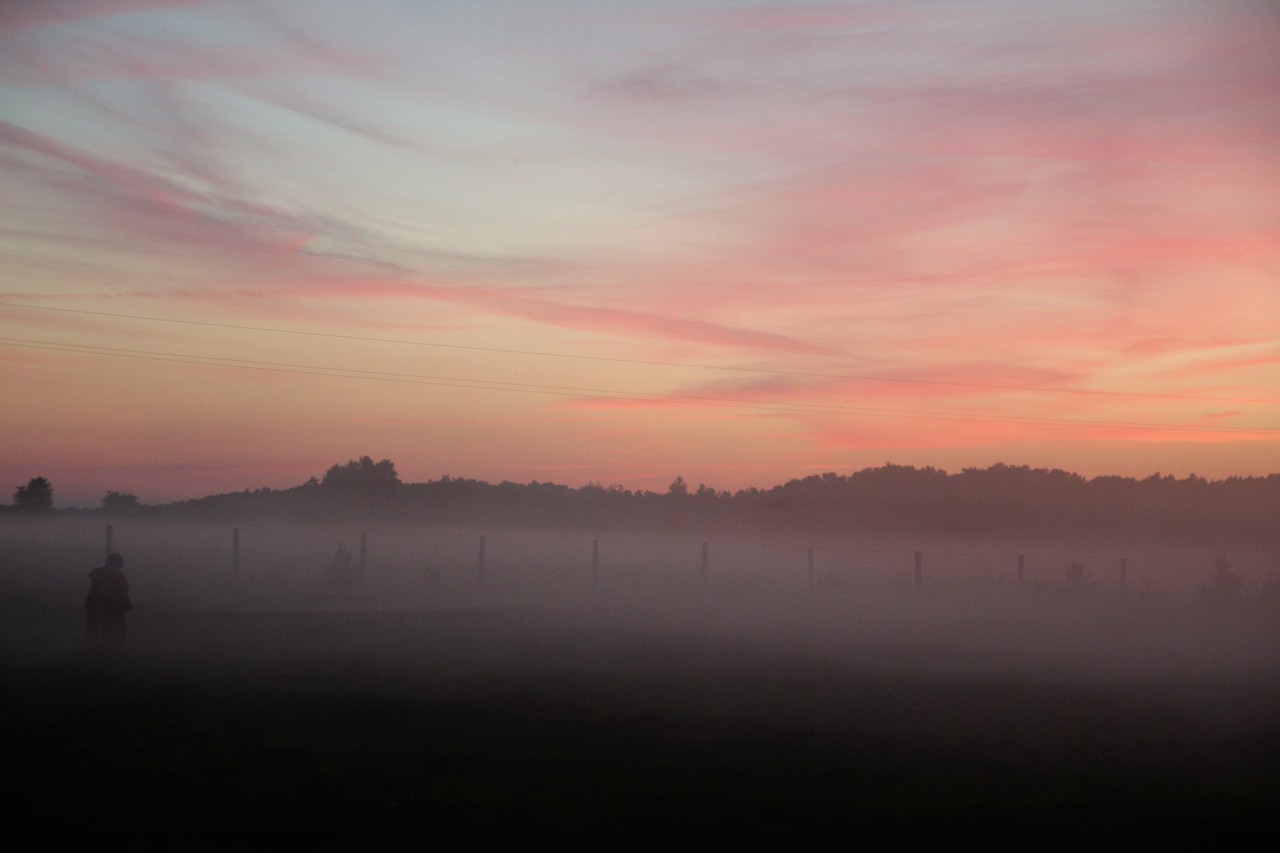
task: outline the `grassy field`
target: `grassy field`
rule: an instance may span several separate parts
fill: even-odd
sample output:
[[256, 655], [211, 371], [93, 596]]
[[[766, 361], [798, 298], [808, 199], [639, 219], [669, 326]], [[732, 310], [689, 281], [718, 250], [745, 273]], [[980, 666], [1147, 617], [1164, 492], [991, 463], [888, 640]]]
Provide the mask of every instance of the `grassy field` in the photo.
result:
[[122, 660], [93, 661], [78, 647], [79, 612], [36, 596], [8, 595], [4, 602], [1, 718], [12, 825], [52, 835], [218, 847], [258, 842], [473, 844], [482, 840], [523, 847], [568, 843], [637, 845], [679, 837], [766, 845], [953, 838], [1018, 839], [1067, 844], [1178, 837], [1202, 829], [1224, 839], [1271, 826], [1280, 785], [1280, 686], [1274, 613], [1140, 607], [1131, 603], [1028, 600], [991, 606], [902, 598], [795, 603], [690, 601], [640, 609], [603, 602], [559, 608], [469, 602], [431, 609], [322, 611], [155, 607], [132, 614], [132, 647]]
[[[1219, 841], [1271, 828], [1280, 791], [1280, 606], [1266, 591], [1273, 555], [1231, 554], [1248, 581], [1237, 600], [1209, 600], [1201, 585], [1214, 555], [1097, 546], [1094, 554], [1031, 543], [818, 542], [816, 574], [807, 578], [804, 542], [737, 539], [712, 542], [709, 578], [699, 577], [700, 538], [628, 534], [603, 538], [598, 584], [591, 579], [592, 538], [577, 534], [489, 531], [485, 589], [477, 588], [477, 531], [385, 530], [369, 536], [370, 569], [351, 586], [334, 586], [324, 569], [338, 541], [357, 548], [360, 530], [245, 528], [240, 533], [241, 577], [229, 573], [229, 529], [117, 524], [114, 533], [135, 591], [128, 654], [105, 661], [86, 654], [80, 639], [88, 569], [101, 560], [103, 526], [95, 522], [0, 525], [0, 721], [10, 825], [53, 838], [216, 848], [266, 843], [548, 846], [641, 846], [681, 838], [766, 846], [985, 839], [1077, 847], [1210, 833]], [[1084, 558], [1089, 582], [1065, 588], [1062, 567]], [[926, 549], [924, 583], [912, 584], [912, 548]], [[1118, 554], [1129, 557], [1128, 586], [1117, 584]], [[1018, 587], [1012, 573], [1026, 550], [1027, 584]]]

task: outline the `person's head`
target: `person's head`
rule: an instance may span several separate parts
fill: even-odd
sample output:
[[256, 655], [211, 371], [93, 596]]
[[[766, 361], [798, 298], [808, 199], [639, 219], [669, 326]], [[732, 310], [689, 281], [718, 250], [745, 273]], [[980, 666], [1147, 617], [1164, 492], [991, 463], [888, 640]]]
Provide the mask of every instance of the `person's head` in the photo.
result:
[[106, 566], [112, 568], [122, 568], [124, 564], [122, 556], [118, 553], [114, 553], [107, 554], [106, 562]]

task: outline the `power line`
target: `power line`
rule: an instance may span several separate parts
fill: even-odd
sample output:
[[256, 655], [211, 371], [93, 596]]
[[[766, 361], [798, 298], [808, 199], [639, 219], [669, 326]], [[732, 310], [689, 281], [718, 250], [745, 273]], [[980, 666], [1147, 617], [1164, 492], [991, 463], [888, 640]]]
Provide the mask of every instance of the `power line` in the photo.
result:
[[607, 389], [468, 379], [263, 361], [95, 346], [12, 338], [0, 338], [0, 346], [183, 364], [258, 370], [273, 372], [484, 390], [509, 391], [557, 396], [575, 395], [594, 399], [639, 400], [651, 402], [749, 409], [784, 414], [842, 414], [854, 416], [1040, 426], [1077, 426], [1091, 428], [1115, 428], [1181, 432], [1247, 434], [1280, 434], [1280, 429], [1264, 427], [1233, 427], [1112, 421], [901, 410], [843, 406], [834, 404], [785, 403], [678, 394], [649, 394]]
[[132, 320], [342, 340], [439, 348], [525, 356], [756, 374], [760, 375], [817, 379], [828, 379], [988, 390], [1081, 395], [1120, 398], [1133, 398], [1252, 404], [1280, 404], [1280, 399], [1246, 398], [1090, 389], [1055, 388], [1036, 386], [917, 379], [731, 366], [527, 350], [365, 336], [184, 319], [180, 319], [0, 301], [0, 307], [6, 307]]

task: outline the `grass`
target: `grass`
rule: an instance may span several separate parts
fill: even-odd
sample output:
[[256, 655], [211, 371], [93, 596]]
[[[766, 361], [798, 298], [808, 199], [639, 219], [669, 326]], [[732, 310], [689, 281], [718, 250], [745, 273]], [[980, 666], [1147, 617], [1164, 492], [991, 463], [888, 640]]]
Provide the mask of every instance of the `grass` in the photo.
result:
[[604, 618], [587, 612], [495, 608], [393, 613], [282, 613], [154, 612], [134, 614], [132, 651], [125, 660], [86, 661], [67, 639], [74, 624], [63, 611], [30, 609], [6, 637], [55, 651], [34, 658], [7, 641], [0, 717], [14, 820], [60, 836], [162, 838], [179, 832], [182, 845], [222, 847], [260, 841], [332, 845], [359, 841], [470, 846], [483, 841], [521, 847], [578, 844], [644, 845], [674, 837], [768, 846], [843, 844], [854, 840], [1023, 839], [1072, 844], [1089, 839], [1176, 838], [1199, 829], [1226, 837], [1269, 826], [1280, 783], [1280, 688], [1273, 679], [1165, 671], [1159, 677], [1107, 679], [993, 667], [973, 672], [878, 665], [823, 643], [779, 642], [695, 619]]

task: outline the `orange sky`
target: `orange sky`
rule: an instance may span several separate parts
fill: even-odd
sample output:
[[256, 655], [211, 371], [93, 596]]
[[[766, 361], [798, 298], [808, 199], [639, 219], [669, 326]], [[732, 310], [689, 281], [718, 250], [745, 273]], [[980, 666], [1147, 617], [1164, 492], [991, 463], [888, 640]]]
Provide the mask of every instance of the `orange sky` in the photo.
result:
[[529, 4], [284, 4], [70, 0], [0, 6], [0, 384], [5, 402], [0, 470], [9, 488], [46, 475], [59, 505], [96, 505], [109, 488], [152, 502], [300, 482], [354, 456], [391, 457], [407, 482], [452, 476], [664, 489], [675, 476], [727, 490], [889, 463], [958, 469], [1002, 462], [1102, 474], [1250, 475], [1280, 471], [1280, 12], [1273, 3], [1151, 2], [1028, 4], [1002, 2]]

